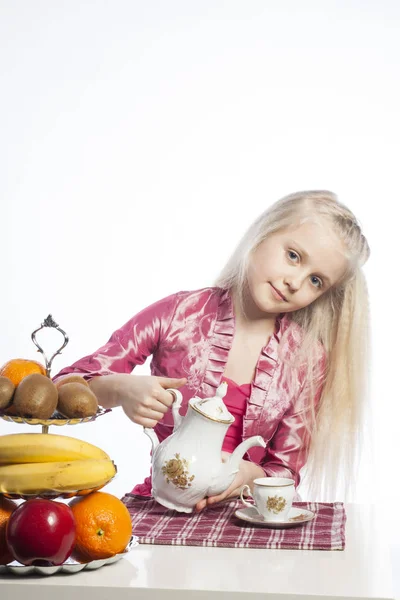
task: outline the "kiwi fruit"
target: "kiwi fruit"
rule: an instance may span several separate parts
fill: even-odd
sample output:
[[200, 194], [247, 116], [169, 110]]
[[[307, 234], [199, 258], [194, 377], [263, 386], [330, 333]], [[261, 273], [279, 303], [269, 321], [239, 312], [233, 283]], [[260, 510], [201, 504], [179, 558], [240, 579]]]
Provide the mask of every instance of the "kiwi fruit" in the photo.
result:
[[66, 383], [58, 389], [58, 398], [57, 411], [64, 416], [70, 418], [83, 418], [93, 416], [97, 413], [98, 406], [98, 402], [95, 395], [88, 386], [76, 382]]
[[57, 407], [58, 395], [57, 389], [49, 377], [38, 373], [34, 373], [25, 377], [18, 385], [14, 395], [13, 405], [17, 414], [24, 417], [29, 418], [47, 419], [51, 417]]
[[15, 386], [11, 380], [8, 377], [0, 376], [0, 410], [4, 410], [11, 404], [13, 396], [15, 390]]
[[79, 383], [87, 387], [89, 387], [88, 383], [83, 377], [79, 375], [75, 375], [71, 374], [64, 377], [56, 382], [55, 383], [55, 384], [58, 390], [61, 386], [62, 386], [68, 383]]

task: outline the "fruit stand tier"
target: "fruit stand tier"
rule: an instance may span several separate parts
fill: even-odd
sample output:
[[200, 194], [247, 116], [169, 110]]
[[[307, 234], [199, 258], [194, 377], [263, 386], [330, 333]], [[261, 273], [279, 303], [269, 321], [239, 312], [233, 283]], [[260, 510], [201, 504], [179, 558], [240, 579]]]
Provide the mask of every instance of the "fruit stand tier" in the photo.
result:
[[103, 415], [111, 411], [111, 409], [106, 409], [99, 406], [96, 414], [92, 416], [81, 418], [67, 418], [59, 414], [56, 414], [48, 419], [29, 418], [15, 415], [10, 415], [3, 411], [0, 411], [0, 418], [6, 421], [19, 424], [36, 425], [42, 426], [42, 433], [48, 433], [48, 427], [52, 425], [58, 426], [73, 425], [90, 422]]
[[138, 545], [138, 539], [136, 536], [132, 536], [130, 541], [124, 552], [120, 553], [108, 558], [95, 560], [85, 563], [78, 562], [70, 557], [63, 565], [51, 566], [26, 566], [15, 561], [7, 565], [0, 565], [0, 575], [6, 574], [8, 573], [19, 576], [34, 575], [52, 575], [58, 573], [63, 573], [72, 574], [84, 570], [96, 570], [103, 566], [117, 562], [135, 547]]
[[[71, 405], [71, 395], [68, 403], [64, 392], [66, 388], [58, 391], [51, 381], [51, 368], [54, 358], [61, 353], [68, 343], [69, 339], [66, 333], [53, 319], [52, 315], [48, 315], [41, 325], [31, 334], [31, 338], [38, 350], [44, 357], [45, 367], [37, 362], [24, 359], [14, 359], [8, 362], [1, 368], [0, 373], [8, 384], [6, 391], [8, 400], [8, 394], [12, 394], [9, 400], [12, 405], [2, 404], [0, 410], [0, 418], [13, 423], [42, 426], [42, 433], [48, 433], [49, 426], [73, 425], [92, 421], [111, 410], [99, 406], [96, 398], [83, 377], [77, 377], [82, 381], [77, 387], [88, 386], [83, 399], [81, 390], [78, 402], [79, 411]], [[40, 330], [54, 328], [63, 335], [63, 343], [49, 359], [43, 349], [37, 341], [36, 335]], [[83, 417], [77, 417], [76, 414], [87, 414]], [[16, 404], [18, 395], [18, 406], [14, 406], [14, 401]], [[76, 388], [74, 388], [75, 398], [76, 403]], [[82, 402], [85, 408], [82, 413]], [[28, 416], [36, 413], [36, 417]], [[40, 413], [37, 407], [40, 403]], [[36, 378], [33, 385], [32, 378]], [[61, 386], [65, 383], [63, 379]], [[24, 392], [21, 390], [24, 385]], [[86, 395], [86, 402], [83, 401]], [[35, 372], [39, 369], [40, 373]]]
[[[50, 500], [61, 499], [69, 499], [78, 496], [85, 496], [91, 493], [101, 489], [105, 486], [102, 485], [95, 488], [87, 489], [76, 490], [69, 492], [61, 492], [53, 491], [49, 490], [44, 492], [39, 493], [25, 494], [8, 493], [0, 491], [0, 497], [4, 497], [13, 500], [29, 500], [37, 498], [41, 498]], [[113, 480], [115, 476], [107, 481], [107, 485]], [[117, 468], [114, 462], [115, 468], [117, 473]]]

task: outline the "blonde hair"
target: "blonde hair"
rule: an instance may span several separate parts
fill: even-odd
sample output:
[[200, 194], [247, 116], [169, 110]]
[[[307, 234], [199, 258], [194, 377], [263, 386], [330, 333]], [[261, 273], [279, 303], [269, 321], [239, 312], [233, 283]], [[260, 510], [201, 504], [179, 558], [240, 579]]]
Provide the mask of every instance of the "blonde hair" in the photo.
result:
[[[289, 314], [301, 335], [297, 336], [298, 349], [294, 357], [282, 357], [292, 377], [297, 377], [298, 369], [305, 367], [308, 395], [304, 403], [303, 416], [309, 436], [309, 453], [304, 475], [311, 495], [320, 498], [334, 499], [338, 483], [342, 483], [347, 493], [351, 489], [357, 466], [356, 459], [361, 443], [360, 434], [365, 414], [364, 410], [368, 396], [369, 334], [369, 306], [366, 282], [361, 268], [368, 259], [370, 252], [367, 241], [354, 214], [337, 200], [336, 195], [328, 191], [305, 191], [286, 196], [266, 210], [247, 231], [215, 283], [219, 287], [236, 292], [243, 311], [247, 284], [247, 269], [251, 255], [268, 235], [312, 221], [326, 227], [342, 241], [348, 263], [348, 269], [340, 281], [307, 307]], [[321, 351], [319, 342], [326, 352], [325, 370], [321, 377]], [[314, 408], [314, 398], [317, 390], [322, 387], [322, 393], [316, 412]], [[293, 328], [288, 327], [286, 334], [293, 336]]]

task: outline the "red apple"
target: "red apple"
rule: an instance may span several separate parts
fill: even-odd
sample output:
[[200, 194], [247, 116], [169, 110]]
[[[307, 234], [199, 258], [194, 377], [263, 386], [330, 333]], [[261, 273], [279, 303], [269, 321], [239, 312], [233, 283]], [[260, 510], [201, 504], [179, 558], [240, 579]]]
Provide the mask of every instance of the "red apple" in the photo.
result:
[[68, 505], [50, 500], [42, 499], [32, 499], [21, 504], [12, 514], [7, 523], [6, 538], [8, 546], [15, 559], [25, 565], [59, 565], [65, 562], [72, 552], [75, 542], [75, 521], [72, 511]]

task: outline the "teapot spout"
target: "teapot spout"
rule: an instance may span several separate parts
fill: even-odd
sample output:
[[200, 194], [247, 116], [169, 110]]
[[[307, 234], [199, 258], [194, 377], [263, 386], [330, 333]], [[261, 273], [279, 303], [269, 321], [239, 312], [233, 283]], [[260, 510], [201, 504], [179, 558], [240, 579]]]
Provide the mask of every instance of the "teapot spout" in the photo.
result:
[[207, 492], [208, 496], [218, 495], [226, 490], [231, 484], [236, 474], [239, 470], [240, 461], [245, 453], [252, 447], [257, 446], [266, 448], [266, 444], [261, 436], [253, 436], [245, 440], [237, 447], [226, 462], [222, 464], [222, 468], [218, 472], [215, 479]]
[[145, 427], [143, 429], [145, 434], [150, 438], [152, 445], [152, 452], [154, 453], [155, 450], [159, 444], [159, 441], [154, 429]]
[[240, 461], [246, 452], [251, 448], [257, 446], [266, 448], [266, 444], [263, 438], [259, 435], [256, 436], [253, 436], [243, 441], [234, 451], [231, 455], [226, 464], [227, 469], [232, 473], [236, 473], [239, 469]]

